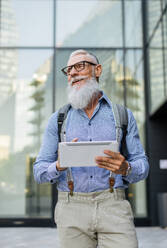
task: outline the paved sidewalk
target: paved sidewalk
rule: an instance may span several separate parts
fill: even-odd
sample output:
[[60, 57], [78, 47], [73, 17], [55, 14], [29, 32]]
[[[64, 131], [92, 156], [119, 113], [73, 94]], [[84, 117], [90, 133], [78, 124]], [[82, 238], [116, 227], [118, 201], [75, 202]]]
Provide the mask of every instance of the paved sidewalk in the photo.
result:
[[[0, 228], [0, 248], [59, 248], [58, 243], [57, 231], [56, 228]], [[139, 248], [167, 248], [167, 229], [162, 229], [158, 227], [146, 227], [142, 228], [138, 227], [137, 229], [136, 227], [139, 243]]]

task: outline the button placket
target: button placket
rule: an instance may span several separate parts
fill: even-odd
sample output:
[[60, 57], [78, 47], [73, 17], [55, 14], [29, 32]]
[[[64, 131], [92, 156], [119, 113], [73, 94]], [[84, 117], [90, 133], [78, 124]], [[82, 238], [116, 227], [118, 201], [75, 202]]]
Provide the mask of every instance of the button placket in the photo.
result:
[[89, 120], [88, 125], [88, 140], [91, 141], [92, 141], [92, 138], [91, 135], [92, 137], [91, 132], [91, 127], [92, 123], [91, 125], [91, 120]]

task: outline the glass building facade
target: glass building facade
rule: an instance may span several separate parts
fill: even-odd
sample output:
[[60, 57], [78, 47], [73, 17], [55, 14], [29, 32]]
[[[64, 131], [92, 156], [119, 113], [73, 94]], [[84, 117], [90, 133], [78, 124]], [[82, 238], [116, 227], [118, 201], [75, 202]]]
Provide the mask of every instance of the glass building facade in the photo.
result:
[[[167, 1], [141, 0], [32, 0], [0, 0], [0, 133], [0, 195], [1, 199], [0, 210], [0, 224], [5, 220], [13, 220], [13, 224], [37, 223], [37, 219], [48, 224], [53, 222], [53, 213], [56, 192], [55, 185], [46, 184], [38, 185], [33, 178], [33, 161], [38, 153], [42, 138], [49, 116], [61, 106], [67, 103], [66, 89], [67, 83], [66, 79], [61, 72], [61, 68], [65, 66], [71, 52], [82, 47], [96, 54], [103, 67], [103, 71], [100, 81], [100, 87], [113, 102], [120, 103], [126, 106], [132, 110], [137, 121], [140, 137], [144, 147], [146, 148], [145, 126], [146, 116], [146, 84], [148, 89], [150, 113], [156, 109], [166, 98], [167, 90], [166, 86], [167, 80]], [[143, 219], [149, 217], [147, 212], [148, 206], [146, 181], [142, 181], [137, 184], [132, 184], [129, 189], [128, 195], [136, 218]], [[147, 56], [149, 75], [148, 83], [145, 76], [146, 67], [145, 56]], [[149, 29], [144, 31], [143, 15]], [[144, 32], [148, 33], [144, 44], [143, 37]], [[148, 53], [144, 55], [145, 46]]]
[[150, 76], [151, 100], [150, 105], [150, 112], [153, 113], [166, 101], [167, 97], [167, 12], [167, 1], [162, 1], [148, 1], [148, 7], [147, 5], [148, 13], [148, 34], [147, 39], [149, 54], [149, 62], [150, 66], [149, 70]]

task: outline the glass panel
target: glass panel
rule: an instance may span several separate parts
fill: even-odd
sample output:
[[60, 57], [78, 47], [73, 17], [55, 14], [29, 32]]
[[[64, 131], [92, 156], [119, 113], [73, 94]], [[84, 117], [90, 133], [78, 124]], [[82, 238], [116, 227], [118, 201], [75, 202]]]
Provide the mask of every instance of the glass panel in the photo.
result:
[[147, 1], [148, 3], [148, 24], [149, 38], [152, 35], [153, 31], [155, 28], [159, 19], [160, 19], [161, 13], [161, 0], [151, 0]]
[[162, 48], [162, 26], [161, 22], [158, 26], [158, 27], [155, 32], [153, 37], [152, 38], [150, 43], [150, 47]]
[[126, 99], [127, 105], [132, 111], [135, 117], [138, 124], [139, 131], [141, 131], [141, 135], [143, 138], [143, 124], [145, 120], [144, 97], [144, 90], [143, 71], [142, 50], [134, 50], [130, 51], [127, 51], [126, 56], [125, 76], [126, 84]]
[[163, 29], [164, 33], [164, 45], [166, 50], [167, 48], [167, 11], [163, 18], [163, 25], [164, 31]]
[[164, 34], [164, 51], [165, 63], [164, 67], [165, 71], [165, 88], [166, 92], [165, 93], [167, 99], [167, 11], [163, 18], [163, 22]]
[[103, 58], [103, 53], [102, 53], [100, 61], [101, 61], [103, 68], [103, 70], [100, 83], [101, 83], [101, 87], [102, 89], [111, 100], [112, 101], [116, 103], [124, 104], [123, 94], [124, 92], [124, 71], [123, 54], [122, 50], [107, 50], [109, 51], [105, 51], [106, 55], [104, 61]]
[[[138, 127], [141, 141], [143, 141], [142, 142], [144, 146], [145, 140], [144, 133], [145, 113], [144, 90], [143, 66], [142, 55], [142, 50], [130, 50], [132, 51], [127, 51], [126, 56], [125, 76], [126, 84], [126, 95], [127, 107], [131, 109], [137, 122]], [[130, 185], [128, 191], [130, 201], [132, 205], [135, 216], [136, 217], [146, 217], [147, 215], [146, 202], [146, 188], [145, 181], [142, 181], [141, 183], [135, 184]]]
[[141, 10], [141, 1], [126, 1], [125, 4], [125, 28], [126, 46], [130, 47], [141, 47], [142, 45], [142, 29]]
[[163, 6], [163, 8], [164, 10], [167, 5], [167, 0], [162, 0]]
[[0, 45], [3, 46], [51, 46], [53, 43], [53, 0], [49, 0], [45, 1], [41, 0], [1, 0], [1, 6], [0, 10], [1, 14], [1, 26]]
[[5, 50], [0, 50], [0, 93], [2, 97], [0, 97], [0, 114], [1, 118], [0, 127], [0, 193], [1, 197], [0, 212], [0, 217], [29, 217], [33, 216], [38, 217], [47, 217], [51, 216], [51, 189], [50, 185], [38, 185], [33, 178], [33, 162], [38, 152], [41, 141], [42, 134], [48, 118], [52, 111], [52, 78], [51, 74], [52, 64], [52, 50], [19, 50], [7, 49]]
[[3, 46], [8, 45], [13, 46], [18, 45], [18, 33], [16, 19], [16, 14], [12, 4], [12, 1], [10, 0], [1, 0], [0, 3], [0, 46]]
[[147, 207], [146, 202], [147, 204], [146, 191], [146, 181], [144, 180], [145, 181], [141, 181], [136, 184], [130, 184], [128, 190], [128, 198], [131, 204], [133, 211], [135, 217], [138, 218], [142, 218], [147, 217]]
[[[122, 51], [118, 50], [94, 49], [90, 49], [92, 50], [88, 50], [96, 55], [103, 67], [103, 71], [100, 80], [100, 87], [108, 96], [110, 98], [115, 102], [123, 103], [123, 74]], [[67, 91], [66, 93], [67, 80], [66, 76], [61, 72], [61, 68], [65, 67], [67, 63], [70, 54], [71, 54], [72, 50], [69, 50], [57, 49], [56, 54], [56, 109], [58, 109], [62, 106], [67, 103]]]
[[151, 92], [151, 112], [154, 112], [164, 100], [164, 86], [163, 69], [163, 60], [162, 55], [163, 57], [163, 51], [162, 49], [158, 49], [154, 50], [155, 49], [150, 49], [149, 55], [150, 65], [150, 74]]
[[56, 42], [57, 46], [72, 47], [108, 47], [112, 46], [117, 47], [122, 46], [122, 20], [121, 5], [121, 1], [107, 1], [91, 0], [87, 1], [83, 0], [78, 1], [72, 0], [67, 1], [63, 0], [57, 0], [56, 3]]
[[162, 36], [162, 23], [160, 23], [151, 41], [150, 46], [150, 50], [149, 54], [150, 60], [150, 74], [151, 94], [151, 112], [152, 112], [161, 105], [164, 100], [165, 89], [164, 88], [163, 61], [163, 50], [162, 45], [163, 47]]

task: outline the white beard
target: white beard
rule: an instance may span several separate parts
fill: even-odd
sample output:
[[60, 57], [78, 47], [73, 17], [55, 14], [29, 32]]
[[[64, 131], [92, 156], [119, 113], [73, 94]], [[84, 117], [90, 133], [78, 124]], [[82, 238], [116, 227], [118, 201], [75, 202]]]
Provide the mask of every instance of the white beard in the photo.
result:
[[79, 89], [77, 84], [73, 86], [70, 84], [68, 85], [67, 90], [69, 103], [71, 104], [73, 108], [78, 109], [83, 109], [88, 106], [88, 105], [91, 101], [93, 96], [94, 96], [99, 93], [99, 85], [95, 78], [91, 78], [93, 79], [87, 79], [87, 80], [84, 85], [82, 85]]

